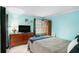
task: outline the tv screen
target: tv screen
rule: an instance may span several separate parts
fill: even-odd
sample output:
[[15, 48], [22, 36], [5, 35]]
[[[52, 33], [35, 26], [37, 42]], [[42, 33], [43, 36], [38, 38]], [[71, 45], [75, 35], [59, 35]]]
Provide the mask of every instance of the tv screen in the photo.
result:
[[19, 25], [19, 32], [24, 32], [25, 33], [30, 32], [30, 26], [23, 25]]

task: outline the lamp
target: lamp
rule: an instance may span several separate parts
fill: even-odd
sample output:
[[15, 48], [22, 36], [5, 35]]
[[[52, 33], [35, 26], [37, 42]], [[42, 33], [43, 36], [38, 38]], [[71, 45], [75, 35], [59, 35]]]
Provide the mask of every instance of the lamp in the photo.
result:
[[14, 34], [16, 33], [16, 29], [15, 26], [12, 30]]

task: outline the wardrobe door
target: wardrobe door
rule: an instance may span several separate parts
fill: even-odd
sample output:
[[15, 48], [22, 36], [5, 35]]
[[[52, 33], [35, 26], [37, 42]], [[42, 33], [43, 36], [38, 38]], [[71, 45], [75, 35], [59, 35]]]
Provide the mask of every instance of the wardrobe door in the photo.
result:
[[1, 7], [0, 5], [0, 44], [1, 48], [0, 46], [1, 53], [5, 53], [6, 51], [6, 19], [5, 21], [6, 12], [5, 7]]
[[48, 34], [51, 35], [52, 31], [52, 23], [49, 19], [48, 24]]
[[45, 31], [46, 34], [51, 36], [51, 31], [52, 27], [51, 24], [52, 26], [51, 20], [45, 20], [43, 24], [44, 25], [43, 30], [44, 30], [43, 33]]

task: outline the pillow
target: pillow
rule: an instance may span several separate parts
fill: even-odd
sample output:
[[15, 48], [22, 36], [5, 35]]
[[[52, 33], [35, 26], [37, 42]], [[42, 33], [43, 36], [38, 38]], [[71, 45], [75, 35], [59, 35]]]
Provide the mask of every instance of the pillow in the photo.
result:
[[44, 36], [35, 37], [37, 36], [35, 36], [30, 38], [30, 40], [39, 40], [51, 37], [47, 35]]
[[36, 35], [34, 36], [36, 37], [45, 36], [47, 34], [38, 34]]

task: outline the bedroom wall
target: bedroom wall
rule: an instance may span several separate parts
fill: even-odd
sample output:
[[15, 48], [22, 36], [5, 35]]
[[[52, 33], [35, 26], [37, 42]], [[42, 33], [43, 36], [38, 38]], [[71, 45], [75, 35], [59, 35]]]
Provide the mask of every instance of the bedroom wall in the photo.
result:
[[55, 34], [56, 36], [57, 37], [68, 40], [72, 40], [76, 37], [75, 36], [79, 34], [79, 11], [76, 11], [67, 13], [61, 15], [55, 16], [51, 15], [53, 16], [46, 17], [52, 20], [52, 27], [53, 25], [52, 30], [52, 35], [54, 31]]
[[[33, 32], [33, 21], [34, 17], [32, 16], [20, 15], [16, 17], [14, 17], [15, 15], [13, 17], [9, 17], [8, 24], [9, 29], [8, 27], [9, 34], [14, 32], [12, 32], [12, 29], [15, 27], [17, 31], [16, 32], [17, 34], [18, 30], [18, 26], [21, 25], [30, 25], [31, 27], [31, 32]], [[27, 21], [24, 20], [27, 19]]]

